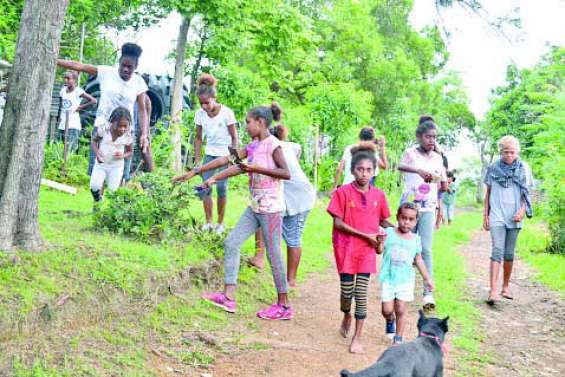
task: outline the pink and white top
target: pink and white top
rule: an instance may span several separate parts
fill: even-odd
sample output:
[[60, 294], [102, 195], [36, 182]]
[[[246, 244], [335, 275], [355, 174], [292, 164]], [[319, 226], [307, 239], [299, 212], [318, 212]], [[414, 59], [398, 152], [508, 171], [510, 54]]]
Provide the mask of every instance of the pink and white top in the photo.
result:
[[440, 182], [446, 182], [447, 178], [441, 155], [434, 151], [424, 154], [416, 147], [411, 147], [406, 150], [402, 156], [401, 163], [405, 164], [417, 169], [421, 169], [431, 173], [433, 177], [432, 182], [426, 183], [422, 177], [415, 173], [403, 173], [404, 176], [405, 186], [401, 200], [401, 202], [412, 201], [418, 203], [422, 212], [435, 211], [438, 200], [438, 190]]
[[[283, 185], [280, 179], [257, 173], [250, 173], [251, 209], [257, 213], [273, 213], [282, 212], [284, 209]], [[248, 162], [268, 169], [273, 169], [277, 168], [273, 155], [274, 151], [281, 146], [280, 141], [275, 137], [271, 135], [262, 141], [256, 140], [246, 146], [247, 156]]]

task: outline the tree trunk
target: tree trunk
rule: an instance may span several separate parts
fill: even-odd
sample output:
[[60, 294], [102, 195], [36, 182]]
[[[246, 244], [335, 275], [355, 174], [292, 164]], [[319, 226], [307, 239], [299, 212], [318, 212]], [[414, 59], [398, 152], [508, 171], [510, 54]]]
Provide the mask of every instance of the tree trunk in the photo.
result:
[[205, 48], [208, 36], [206, 30], [205, 26], [203, 26], [200, 35], [200, 44], [197, 56], [194, 64], [192, 68], [191, 73], [190, 92], [189, 97], [192, 101], [196, 93], [197, 83], [197, 79], [198, 73], [200, 69], [202, 59], [204, 56]]
[[18, 247], [30, 250], [38, 250], [42, 245], [38, 224], [38, 198], [52, 89], [55, 75], [55, 67], [65, 12], [69, 0], [26, 0], [22, 14], [8, 96], [3, 120], [0, 130], [0, 249], [5, 251]]
[[172, 145], [173, 143], [173, 148], [172, 169], [177, 172], [181, 172], [183, 167], [182, 164], [182, 135], [180, 127], [182, 120], [182, 94], [184, 71], [184, 65], [188, 31], [190, 24], [190, 19], [183, 15], [183, 17], [177, 41], [176, 53], [175, 74], [174, 79], [172, 84], [173, 88], [172, 92], [171, 109]]

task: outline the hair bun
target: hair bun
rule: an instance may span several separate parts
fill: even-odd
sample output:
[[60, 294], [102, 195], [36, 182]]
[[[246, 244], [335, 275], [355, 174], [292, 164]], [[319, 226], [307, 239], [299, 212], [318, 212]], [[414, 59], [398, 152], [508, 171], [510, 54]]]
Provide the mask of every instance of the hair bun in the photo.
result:
[[121, 51], [122, 55], [128, 56], [132, 56], [136, 58], [139, 58], [142, 53], [142, 48], [138, 45], [134, 43], [124, 43], [121, 48]]
[[419, 119], [419, 124], [430, 121], [435, 123], [435, 121], [433, 117], [429, 115], [421, 115]]
[[364, 141], [356, 145], [351, 148], [351, 154], [353, 155], [359, 152], [370, 152], [375, 153], [376, 151], [376, 145], [371, 141]]
[[273, 101], [270, 108], [273, 115], [273, 119], [276, 121], [280, 121], [280, 120], [282, 116], [282, 109], [278, 103]]
[[212, 87], [216, 86], [216, 85], [218, 81], [214, 76], [210, 74], [204, 73], [199, 77], [197, 82], [199, 86], [200, 85], [210, 86]]

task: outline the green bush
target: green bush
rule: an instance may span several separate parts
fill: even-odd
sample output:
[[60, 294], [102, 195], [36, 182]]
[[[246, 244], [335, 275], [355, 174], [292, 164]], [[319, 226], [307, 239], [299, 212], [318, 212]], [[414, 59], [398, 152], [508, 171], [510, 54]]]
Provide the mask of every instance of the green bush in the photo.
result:
[[43, 176], [44, 178], [71, 185], [77, 185], [82, 186], [87, 185], [89, 181], [89, 177], [87, 173], [88, 165], [88, 147], [80, 147], [77, 154], [69, 152], [65, 171], [62, 170], [64, 158], [64, 147], [63, 143], [55, 142], [57, 143], [46, 144], [45, 149]]
[[184, 240], [196, 226], [196, 222], [189, 210], [190, 202], [194, 197], [191, 187], [185, 184], [176, 186], [171, 185], [172, 173], [159, 171], [157, 172], [143, 175], [127, 187], [121, 188], [114, 192], [107, 192], [101, 205], [94, 216], [95, 226], [120, 234], [129, 235], [143, 241], [161, 241]]

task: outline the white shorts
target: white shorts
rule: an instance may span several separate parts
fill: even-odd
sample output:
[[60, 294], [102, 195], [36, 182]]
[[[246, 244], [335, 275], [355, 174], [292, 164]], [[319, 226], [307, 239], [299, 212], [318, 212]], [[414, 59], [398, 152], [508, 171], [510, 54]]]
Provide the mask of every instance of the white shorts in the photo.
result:
[[388, 302], [393, 301], [396, 299], [407, 302], [410, 302], [414, 300], [414, 295], [415, 283], [416, 282], [412, 281], [402, 284], [391, 285], [390, 282], [385, 281], [381, 283], [381, 302]]

